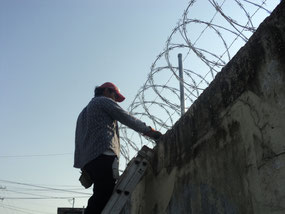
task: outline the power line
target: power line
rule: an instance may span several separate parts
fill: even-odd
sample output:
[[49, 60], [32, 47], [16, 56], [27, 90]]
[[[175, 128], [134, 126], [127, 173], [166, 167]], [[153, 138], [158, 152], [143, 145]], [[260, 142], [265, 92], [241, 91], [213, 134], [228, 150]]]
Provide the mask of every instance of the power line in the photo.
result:
[[[23, 213], [32, 214], [53, 214], [49, 212], [45, 212], [37, 210], [33, 210], [20, 207], [9, 205], [1, 203], [0, 204], [0, 205], [2, 208], [9, 209], [19, 212]], [[32, 212], [34, 213], [31, 213]]]
[[40, 154], [24, 155], [0, 155], [0, 158], [16, 158], [31, 157], [42, 157], [57, 156], [62, 156], [71, 155], [74, 153], [60, 153], [56, 154]]
[[43, 186], [30, 184], [18, 182], [13, 181], [5, 180], [0, 179], [0, 182], [2, 182], [14, 184], [26, 186], [35, 187], [49, 190], [56, 191], [64, 192], [69, 193], [73, 193], [87, 195], [91, 196], [90, 195], [92, 194], [88, 193], [87, 193], [75, 191], [63, 189], [55, 188]]
[[[38, 192], [42, 192], [51, 191], [46, 189], [32, 188], [28, 188], [14, 187], [10, 187], [9, 190], [18, 191], [22, 191], [33, 192], [33, 191]], [[82, 187], [79, 187], [75, 188], [67, 188], [62, 190], [70, 190], [74, 191], [78, 190], [82, 190]], [[5, 188], [1, 188], [0, 186], [0, 190], [3, 189]]]
[[[11, 190], [5, 190], [6, 192], [10, 192], [20, 194], [32, 196], [37, 196], [40, 200], [41, 198], [46, 199], [46, 198], [50, 199], [54, 199], [53, 198], [57, 199], [57, 197], [53, 196], [42, 195], [38, 194], [31, 193], [27, 193]], [[6, 199], [6, 197], [3, 198]], [[85, 196], [88, 197], [90, 196]], [[72, 197], [74, 197], [73, 195]], [[70, 198], [69, 196], [68, 198]]]
[[60, 199], [64, 199], [81, 198], [90, 198], [90, 196], [69, 196], [71, 197], [65, 196], [61, 196], [57, 197], [57, 196], [39, 197], [1, 197], [0, 195], [0, 199], [3, 200], [43, 200], [58, 199], [56, 200]]

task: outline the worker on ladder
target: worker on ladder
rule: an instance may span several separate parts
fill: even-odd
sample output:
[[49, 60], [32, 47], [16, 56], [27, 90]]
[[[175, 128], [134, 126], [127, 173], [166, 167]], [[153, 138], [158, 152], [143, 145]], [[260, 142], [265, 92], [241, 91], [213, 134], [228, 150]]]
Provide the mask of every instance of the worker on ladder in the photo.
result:
[[118, 162], [120, 150], [119, 134], [117, 121], [142, 134], [156, 140], [160, 138], [162, 134], [129, 114], [118, 105], [117, 102], [122, 102], [125, 98], [120, 92], [118, 88], [113, 83], [107, 82], [95, 88], [95, 95], [88, 104], [81, 112], [78, 117], [76, 127], [74, 163], [74, 167], [81, 169], [82, 173], [80, 180], [82, 184], [87, 188], [93, 184], [93, 194], [88, 201], [88, 204], [84, 214], [94, 214], [101, 213], [112, 194], [116, 181], [119, 175], [118, 168]]

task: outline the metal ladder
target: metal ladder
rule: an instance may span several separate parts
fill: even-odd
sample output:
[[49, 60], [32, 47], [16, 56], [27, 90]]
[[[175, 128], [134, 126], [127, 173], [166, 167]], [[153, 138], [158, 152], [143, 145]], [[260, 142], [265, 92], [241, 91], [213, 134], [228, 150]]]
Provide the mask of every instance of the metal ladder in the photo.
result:
[[125, 205], [129, 197], [142, 177], [146, 170], [149, 164], [149, 161], [153, 154], [153, 151], [149, 148], [147, 146], [143, 146], [141, 150], [139, 151], [137, 156], [132, 159], [129, 163], [123, 174], [120, 177], [114, 189], [114, 191], [110, 199], [102, 212], [102, 214], [118, 214], [121, 212]]

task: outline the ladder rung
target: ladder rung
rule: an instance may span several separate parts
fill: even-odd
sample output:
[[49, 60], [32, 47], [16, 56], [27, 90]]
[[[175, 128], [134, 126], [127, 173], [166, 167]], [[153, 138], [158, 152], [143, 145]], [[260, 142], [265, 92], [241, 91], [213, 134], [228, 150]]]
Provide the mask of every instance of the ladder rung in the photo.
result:
[[151, 149], [145, 146], [139, 151], [137, 156], [131, 160], [124, 172], [120, 177], [114, 189], [114, 191], [110, 199], [102, 212], [102, 214], [107, 214], [111, 213], [118, 214], [120, 213], [132, 192], [135, 188], [138, 183], [145, 172], [148, 166], [149, 161], [151, 158], [153, 153]]

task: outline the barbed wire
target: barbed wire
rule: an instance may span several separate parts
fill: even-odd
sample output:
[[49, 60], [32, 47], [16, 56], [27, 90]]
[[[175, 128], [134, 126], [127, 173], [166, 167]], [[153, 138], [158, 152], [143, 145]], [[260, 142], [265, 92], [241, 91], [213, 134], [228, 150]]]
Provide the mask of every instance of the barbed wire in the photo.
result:
[[[217, 1], [213, 0], [203, 1], [199, 1], [191, 0], [188, 5], [182, 16], [166, 41], [165, 49], [159, 54], [152, 64], [147, 79], [136, 95], [128, 110], [134, 116], [146, 122], [158, 130], [164, 132], [171, 128], [181, 115], [179, 82], [183, 81], [184, 86], [186, 107], [190, 107], [193, 103], [221, 70], [231, 59], [234, 54], [247, 42], [258, 26], [272, 11], [266, 5], [267, 0], [223, 0]], [[144, 145], [154, 146], [154, 142], [147, 139], [136, 133], [131, 131], [122, 125], [120, 128], [122, 133], [121, 140], [121, 154], [127, 163], [134, 154]], [[178, 73], [177, 58], [178, 52], [183, 54], [184, 80], [180, 79]]]

